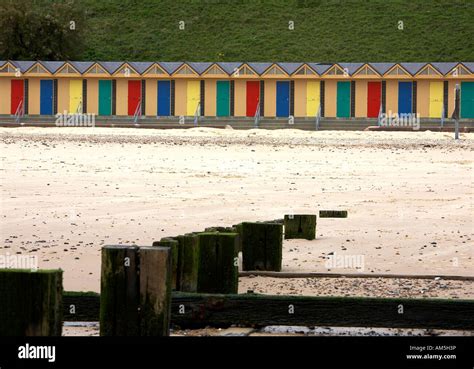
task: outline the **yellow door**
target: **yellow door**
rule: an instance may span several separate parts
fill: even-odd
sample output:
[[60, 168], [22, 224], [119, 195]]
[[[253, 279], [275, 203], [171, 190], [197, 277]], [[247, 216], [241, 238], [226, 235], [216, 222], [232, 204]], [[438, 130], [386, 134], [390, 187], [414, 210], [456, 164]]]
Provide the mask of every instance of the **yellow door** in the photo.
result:
[[306, 115], [309, 117], [315, 117], [319, 108], [320, 102], [320, 82], [312, 81], [308, 81], [307, 84], [307, 94]]
[[199, 102], [200, 100], [200, 81], [188, 81], [187, 84], [187, 116], [194, 116]]
[[82, 80], [71, 80], [70, 82], [69, 93], [69, 113], [76, 113], [79, 105], [81, 103], [82, 97]]
[[443, 105], [443, 82], [430, 82], [430, 94], [429, 117], [432, 118], [440, 118], [442, 113]]

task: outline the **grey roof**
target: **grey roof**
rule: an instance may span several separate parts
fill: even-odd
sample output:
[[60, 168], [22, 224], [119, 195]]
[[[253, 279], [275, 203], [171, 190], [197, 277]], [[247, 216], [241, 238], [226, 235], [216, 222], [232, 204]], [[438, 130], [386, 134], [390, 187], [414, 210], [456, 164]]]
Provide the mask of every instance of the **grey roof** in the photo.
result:
[[274, 63], [255, 62], [251, 62], [247, 63], [257, 74], [261, 75]]
[[40, 61], [39, 63], [45, 67], [48, 71], [52, 73], [56, 73], [65, 63], [66, 62], [54, 61]]
[[125, 62], [98, 62], [108, 73], [112, 74], [118, 70]]
[[152, 62], [129, 62], [128, 64], [140, 74], [142, 74], [153, 64], [155, 64]]
[[411, 75], [414, 75], [420, 71], [427, 63], [415, 63], [411, 62], [409, 63], [399, 63], [402, 67], [408, 71]]
[[72, 61], [69, 63], [73, 66], [82, 74], [92, 66], [95, 62], [74, 61]]
[[25, 72], [37, 61], [11, 61], [11, 62], [15, 67], [19, 68], [21, 73]]
[[304, 64], [302, 63], [297, 63], [289, 62], [287, 63], [277, 63], [285, 72], [291, 75], [292, 74], [302, 65]]
[[230, 75], [231, 74], [235, 72], [235, 70], [239, 68], [243, 63], [241, 62], [218, 62], [217, 65], [219, 65], [224, 71]]
[[[449, 62], [415, 63], [410, 62], [408, 63], [398, 63], [412, 75], [416, 74], [429, 63], [442, 74], [447, 75], [456, 65], [461, 64], [465, 66], [471, 73], [474, 73], [474, 62]], [[249, 67], [253, 69], [258, 75], [262, 75], [274, 64], [280, 66], [284, 71], [290, 75], [295, 73], [304, 63], [294, 62], [269, 63], [263, 62], [248, 62]], [[211, 65], [216, 64], [230, 75], [244, 64], [243, 62], [189, 62], [188, 65], [199, 74], [204, 73]], [[126, 62], [120, 61], [110, 61], [102, 62], [98, 62], [110, 75], [114, 73]], [[314, 70], [320, 75], [324, 74], [330, 68], [336, 64], [332, 63], [321, 63], [311, 62], [306, 64]], [[67, 62], [63, 61], [39, 61], [45, 68], [52, 73], [56, 72]], [[391, 62], [383, 63], [368, 63], [374, 70], [383, 75], [397, 63]], [[160, 66], [169, 74], [173, 73], [185, 63], [183, 62], [156, 62]], [[92, 66], [96, 62], [92, 61], [71, 61], [70, 64], [82, 74]], [[10, 61], [13, 66], [19, 69], [23, 73], [30, 69], [37, 61]], [[154, 62], [129, 62], [129, 65], [136, 70], [139, 74], [143, 74]], [[364, 63], [336, 63], [343, 68], [347, 68], [349, 75], [353, 75]], [[8, 61], [0, 61], [0, 67], [5, 65]]]
[[156, 62], [169, 74], [171, 74], [175, 72], [180, 66], [184, 64], [183, 62]]
[[353, 75], [359, 68], [365, 64], [366, 63], [338, 63], [342, 68], [346, 70], [346, 68], [349, 75]]
[[368, 63], [370, 66], [380, 74], [382, 75], [384, 74], [391, 68], [396, 64], [394, 63]]
[[201, 75], [205, 71], [214, 63], [211, 62], [188, 62], [187, 64], [199, 74]]
[[328, 69], [334, 65], [335, 64], [331, 64], [313, 63], [306, 63], [320, 75], [327, 71]]
[[444, 75], [448, 74], [458, 63], [456, 62], [435, 62], [433, 63], [429, 63], [434, 67], [438, 70], [438, 71]]
[[[460, 64], [462, 64], [467, 67], [470, 71], [472, 73], [474, 73], [474, 62], [463, 62]], [[457, 62], [456, 64], [458, 64]]]

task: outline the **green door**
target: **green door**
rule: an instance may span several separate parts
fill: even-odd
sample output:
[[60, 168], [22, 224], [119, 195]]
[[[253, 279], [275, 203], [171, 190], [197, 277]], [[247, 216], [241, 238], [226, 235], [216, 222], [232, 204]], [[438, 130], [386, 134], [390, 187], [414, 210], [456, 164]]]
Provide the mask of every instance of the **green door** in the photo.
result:
[[336, 116], [346, 118], [350, 117], [350, 82], [337, 82], [337, 112]]
[[461, 118], [474, 118], [474, 82], [461, 82], [461, 100], [460, 104], [461, 104], [460, 108], [461, 112], [460, 114]]
[[230, 81], [217, 81], [216, 105], [216, 116], [230, 116], [230, 104], [229, 102], [230, 98]]
[[112, 81], [110, 80], [99, 80], [99, 115], [111, 115], [112, 105], [111, 99], [112, 93]]

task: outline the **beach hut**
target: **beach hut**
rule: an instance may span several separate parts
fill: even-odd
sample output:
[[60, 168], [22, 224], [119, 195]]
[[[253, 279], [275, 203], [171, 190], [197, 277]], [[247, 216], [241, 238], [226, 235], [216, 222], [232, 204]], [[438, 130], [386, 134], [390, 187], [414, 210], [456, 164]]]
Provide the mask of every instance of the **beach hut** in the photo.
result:
[[144, 115], [150, 117], [192, 117], [196, 115], [210, 117], [244, 117], [253, 118], [256, 114], [270, 118], [287, 118], [291, 116], [312, 119], [318, 116], [343, 119], [362, 118], [376, 119], [381, 111], [402, 114], [417, 114], [422, 118], [438, 119], [451, 116], [454, 109], [454, 90], [457, 83], [461, 88], [461, 119], [474, 119], [474, 75], [472, 62], [390, 63], [329, 63], [201, 62], [27, 61], [0, 61], [0, 115], [13, 115], [21, 111], [28, 115], [50, 116], [59, 113], [90, 113], [107, 117]]

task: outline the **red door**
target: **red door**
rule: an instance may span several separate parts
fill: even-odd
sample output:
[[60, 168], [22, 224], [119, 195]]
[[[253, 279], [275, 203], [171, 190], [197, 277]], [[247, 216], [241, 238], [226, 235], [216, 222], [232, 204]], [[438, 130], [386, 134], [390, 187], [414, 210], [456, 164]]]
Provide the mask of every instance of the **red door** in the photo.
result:
[[22, 80], [11, 80], [11, 114], [15, 114], [17, 111], [19, 104], [23, 101], [24, 97], [24, 81]]
[[141, 81], [128, 81], [128, 115], [132, 117], [135, 113], [137, 109], [138, 104], [140, 103], [141, 97]]
[[260, 86], [260, 82], [258, 81], [247, 81], [246, 88], [246, 116], [251, 117], [255, 116], [256, 110], [259, 102]]
[[368, 82], [367, 116], [367, 117], [372, 118], [377, 118], [379, 113], [381, 102], [381, 82]]

